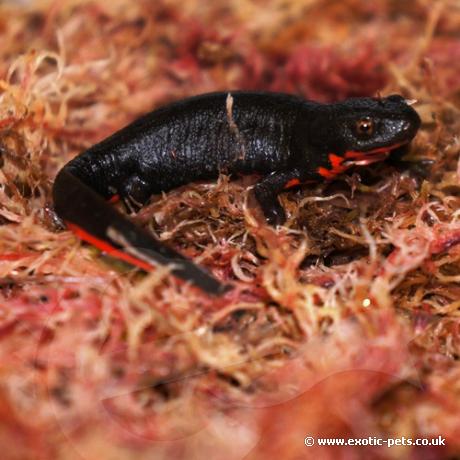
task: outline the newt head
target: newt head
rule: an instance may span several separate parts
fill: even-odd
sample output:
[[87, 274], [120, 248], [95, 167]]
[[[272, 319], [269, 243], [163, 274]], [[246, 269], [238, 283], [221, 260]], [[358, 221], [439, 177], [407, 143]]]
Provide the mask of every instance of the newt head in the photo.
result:
[[350, 99], [343, 102], [342, 106], [347, 108], [347, 115], [339, 116], [340, 131], [344, 146], [342, 154], [346, 160], [344, 165], [365, 165], [385, 159], [391, 151], [408, 143], [414, 138], [421, 124], [420, 117], [407, 100], [399, 95], [392, 95], [385, 98], [370, 98]]
[[322, 163], [317, 171], [324, 177], [331, 178], [353, 165], [365, 165], [385, 159], [391, 151], [408, 143], [414, 138], [421, 124], [420, 117], [407, 100], [399, 95], [392, 95], [382, 98], [353, 98], [325, 106], [320, 117], [312, 122], [310, 134], [310, 139], [314, 139], [315, 146], [321, 153]]

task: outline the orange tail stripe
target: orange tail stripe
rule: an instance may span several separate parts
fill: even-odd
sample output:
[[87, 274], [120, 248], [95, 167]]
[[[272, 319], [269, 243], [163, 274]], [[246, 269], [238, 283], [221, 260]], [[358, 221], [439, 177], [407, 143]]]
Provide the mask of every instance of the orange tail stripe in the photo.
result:
[[129, 254], [111, 245], [111, 244], [92, 235], [77, 225], [72, 223], [68, 221], [65, 221], [67, 227], [75, 234], [81, 239], [91, 244], [111, 256], [129, 263], [142, 269], [146, 271], [152, 271], [154, 268], [154, 266]]

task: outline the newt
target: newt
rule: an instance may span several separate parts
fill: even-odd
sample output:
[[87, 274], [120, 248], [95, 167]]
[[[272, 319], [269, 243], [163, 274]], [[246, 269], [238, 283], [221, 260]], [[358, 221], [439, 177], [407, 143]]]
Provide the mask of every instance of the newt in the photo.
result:
[[263, 176], [254, 186], [253, 192], [269, 224], [278, 225], [285, 221], [285, 212], [277, 198], [281, 192], [307, 181], [332, 180], [352, 166], [369, 164], [386, 159], [391, 151], [410, 143], [422, 123], [417, 113], [402, 96], [350, 98], [337, 103], [325, 104], [282, 93], [232, 91], [204, 94], [169, 104], [145, 115], [72, 159], [58, 173], [53, 186], [54, 211], [78, 237], [111, 255], [149, 272], [157, 265], [172, 264], [172, 274], [213, 295], [223, 294], [228, 288], [205, 270], [137, 226], [109, 203], [121, 198], [128, 208], [137, 210], [154, 195], [196, 181], [215, 179], [222, 173], [234, 176], [256, 174]]

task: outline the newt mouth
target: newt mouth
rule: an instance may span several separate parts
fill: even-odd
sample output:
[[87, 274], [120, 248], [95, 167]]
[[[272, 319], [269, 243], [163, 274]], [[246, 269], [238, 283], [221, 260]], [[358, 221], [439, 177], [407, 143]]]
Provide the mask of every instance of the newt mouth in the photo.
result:
[[403, 143], [399, 143], [394, 145], [386, 147], [382, 147], [372, 150], [364, 152], [351, 151], [345, 152], [345, 158], [348, 160], [343, 163], [343, 166], [350, 167], [350, 166], [359, 165], [357, 166], [367, 165], [382, 161], [386, 159], [390, 154], [394, 150], [405, 144]]
[[351, 160], [345, 161], [343, 165], [347, 167], [355, 165], [359, 166], [372, 164], [378, 162], [385, 160], [389, 155], [391, 151], [385, 151], [387, 152], [371, 153], [373, 154], [365, 153], [361, 156]]

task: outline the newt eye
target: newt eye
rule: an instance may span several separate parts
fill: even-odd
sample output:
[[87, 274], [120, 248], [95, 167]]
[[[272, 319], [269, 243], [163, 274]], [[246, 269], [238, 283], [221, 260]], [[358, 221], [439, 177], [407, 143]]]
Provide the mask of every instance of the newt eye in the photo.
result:
[[357, 134], [361, 135], [362, 136], [370, 136], [373, 134], [374, 130], [374, 121], [369, 117], [364, 117], [356, 122], [356, 126], [355, 126]]

